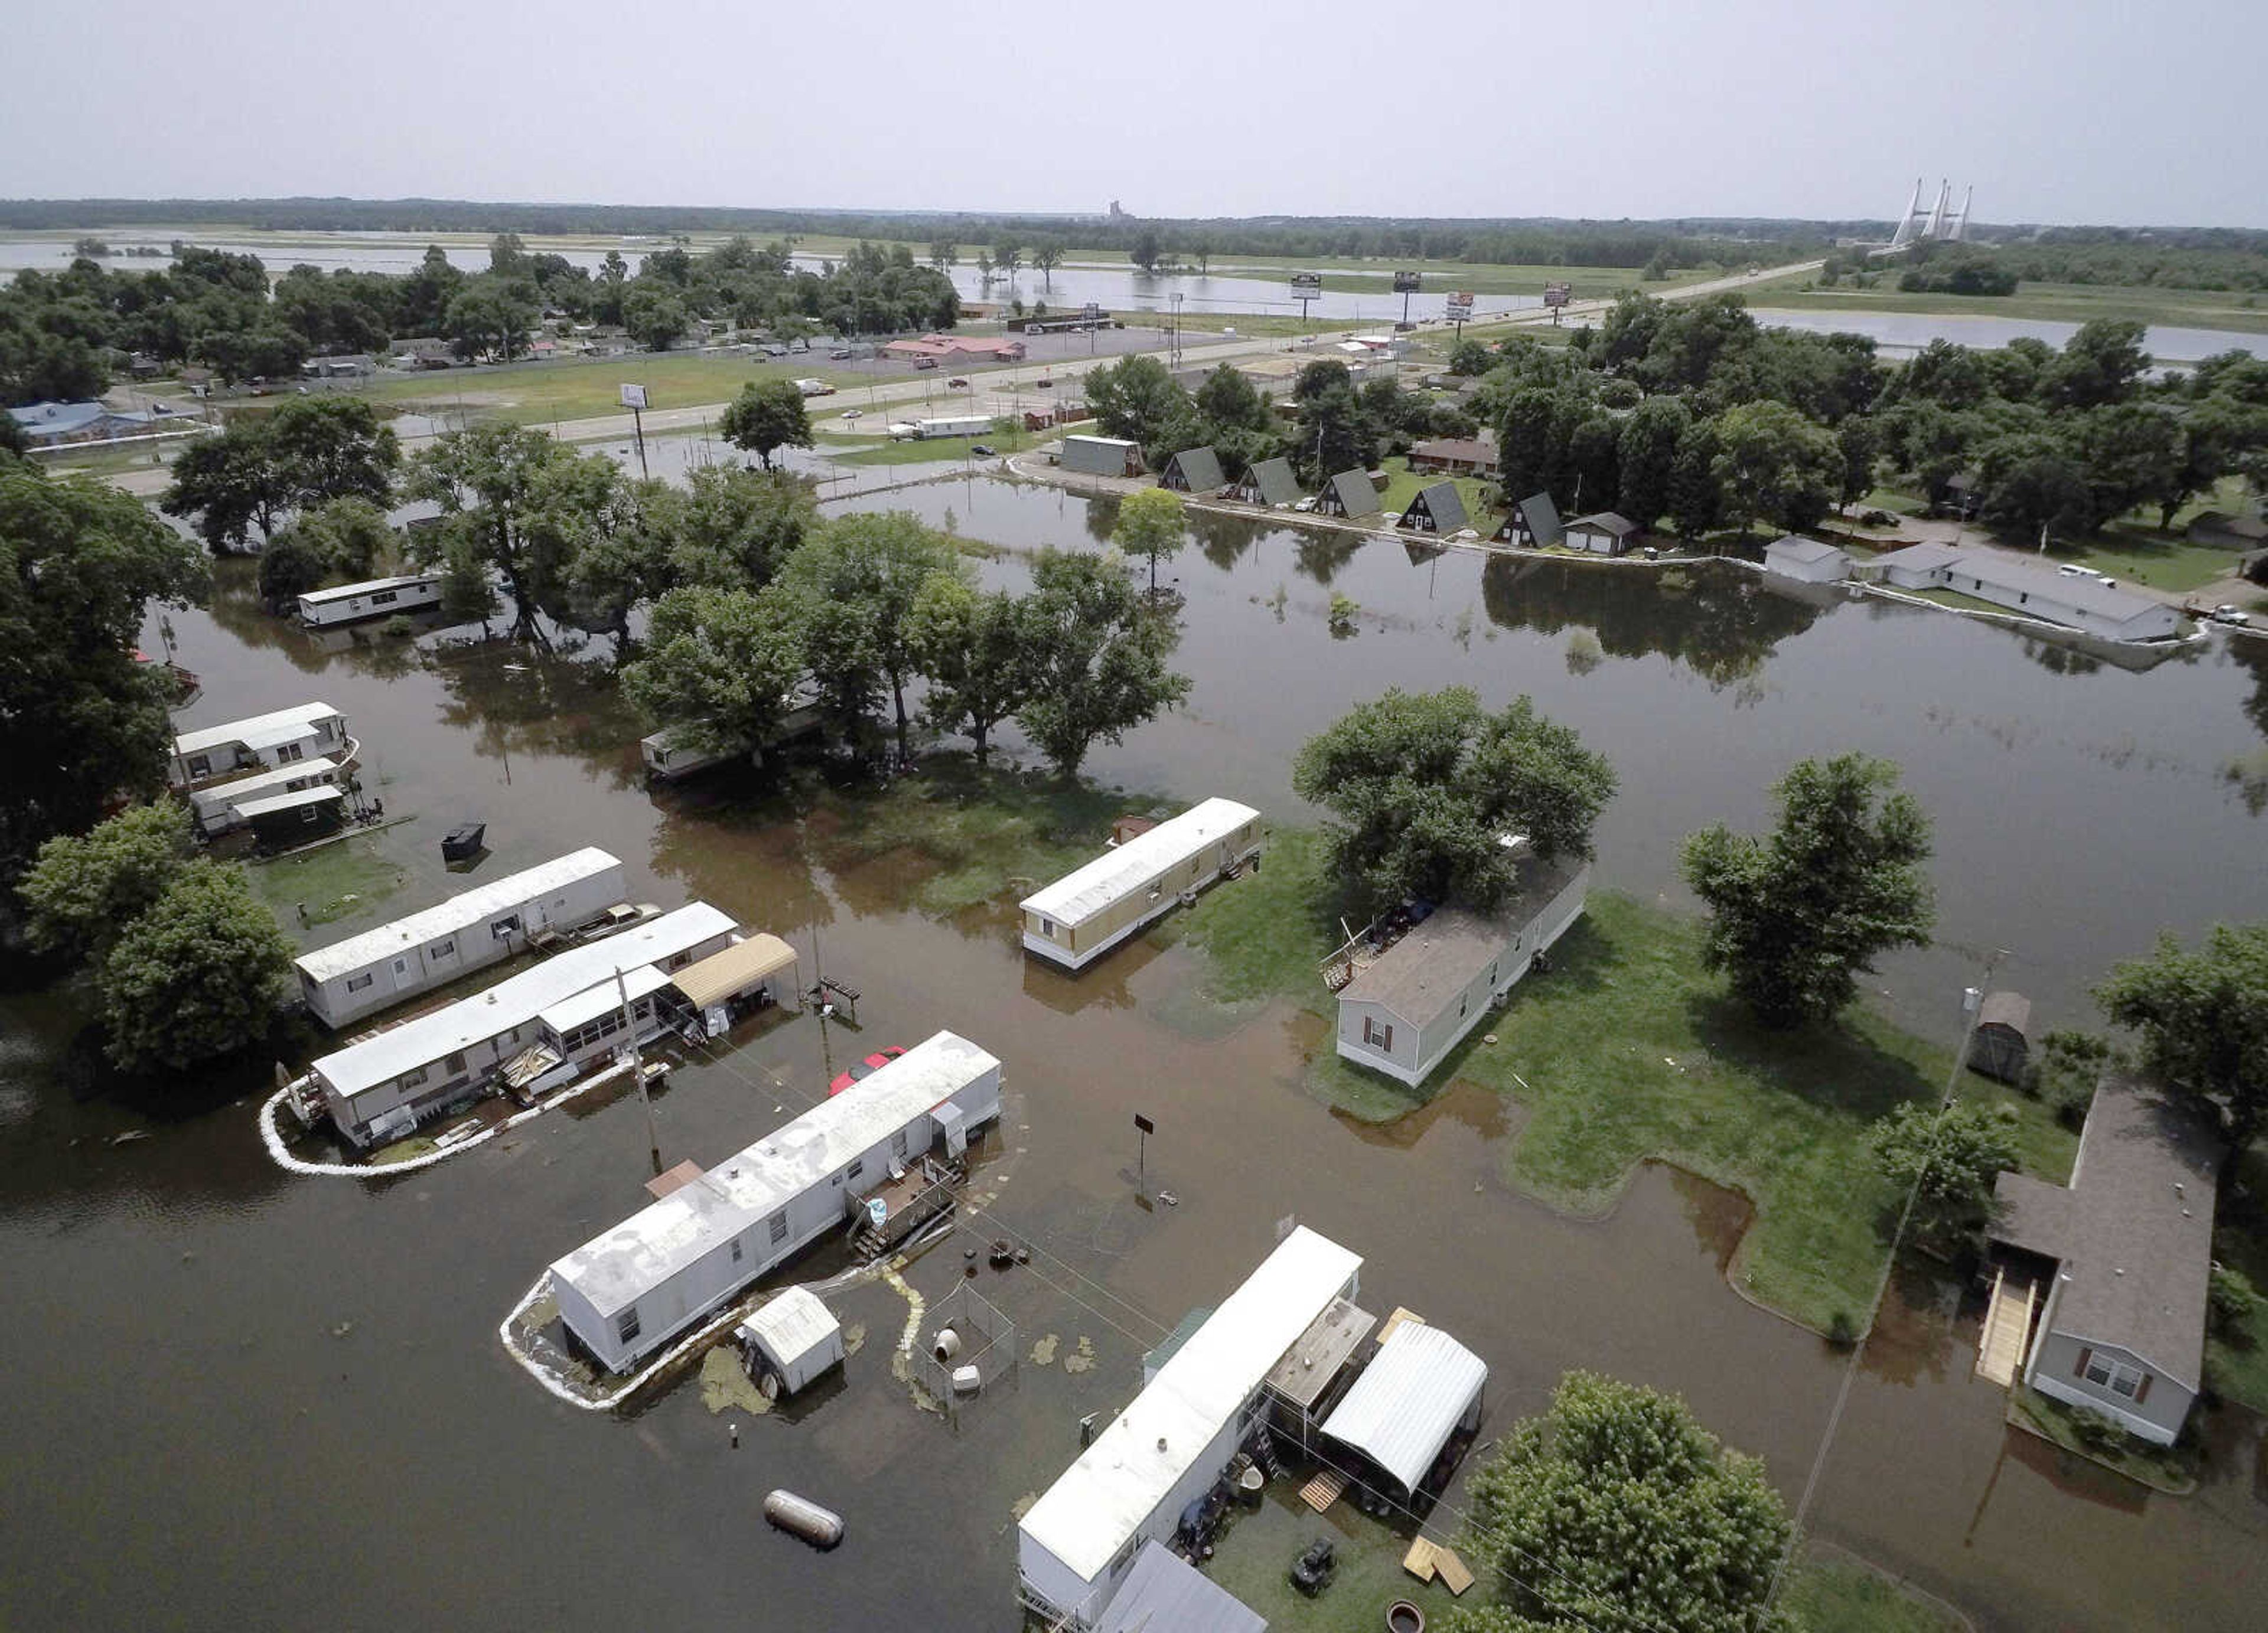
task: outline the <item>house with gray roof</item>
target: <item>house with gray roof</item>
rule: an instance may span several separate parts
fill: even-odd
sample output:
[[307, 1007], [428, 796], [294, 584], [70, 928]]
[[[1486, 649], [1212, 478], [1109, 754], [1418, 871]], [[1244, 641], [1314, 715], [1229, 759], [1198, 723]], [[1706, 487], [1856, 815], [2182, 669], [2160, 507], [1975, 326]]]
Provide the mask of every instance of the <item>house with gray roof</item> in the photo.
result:
[[2133, 1082], [2111, 1078], [2097, 1087], [2068, 1187], [2013, 1173], [1999, 1174], [1989, 1238], [2016, 1267], [2036, 1266], [2046, 1289], [2025, 1356], [2022, 1379], [2042, 1395], [2107, 1416], [2141, 1438], [2162, 1445], [2175, 1442], [2203, 1385], [2204, 1349], [2220, 1149], [2193, 1111]]
[[147, 432], [160, 424], [163, 417], [152, 413], [115, 411], [99, 401], [68, 402], [48, 401], [9, 408], [9, 412], [29, 446], [38, 448], [116, 438]]
[[1550, 494], [1538, 491], [1515, 504], [1494, 536], [1495, 541], [1540, 548], [1558, 545], [1565, 541], [1565, 531]]
[[1902, 589], [1922, 589], [1944, 586], [1948, 572], [1962, 560], [1962, 552], [1950, 545], [1933, 542], [1911, 545], [1881, 555], [1873, 565], [1874, 576], [1884, 583]]
[[1197, 495], [1213, 494], [1227, 484], [1216, 451], [1209, 445], [1181, 451], [1170, 457], [1158, 483], [1165, 489]]
[[2020, 614], [2055, 622], [2108, 639], [2132, 642], [2169, 638], [2180, 631], [2180, 612], [2176, 607], [2118, 588], [2108, 581], [2091, 576], [2073, 576], [2015, 560], [1998, 551], [1969, 551], [1945, 572], [1946, 587], [1987, 601]]
[[1638, 523], [1609, 511], [1580, 518], [1566, 526], [1565, 541], [1572, 548], [1609, 555], [1621, 555], [1644, 532]]
[[1253, 463], [1232, 489], [1231, 497], [1243, 503], [1272, 507], [1294, 504], [1301, 497], [1300, 489], [1288, 458], [1279, 456]]
[[1379, 514], [1381, 510], [1375, 486], [1367, 472], [1359, 468], [1336, 474], [1317, 497], [1315, 508], [1321, 513], [1353, 519]]
[[1445, 481], [1428, 485], [1413, 497], [1396, 524], [1403, 529], [1447, 534], [1469, 526], [1469, 519], [1462, 493], [1452, 482]]
[[1519, 886], [1510, 900], [1487, 916], [1459, 908], [1438, 909], [1355, 973], [1337, 991], [1336, 1052], [1340, 1057], [1414, 1086], [1420, 1085], [1565, 932], [1583, 910], [1593, 869], [1587, 858], [1558, 857], [1523, 862]]

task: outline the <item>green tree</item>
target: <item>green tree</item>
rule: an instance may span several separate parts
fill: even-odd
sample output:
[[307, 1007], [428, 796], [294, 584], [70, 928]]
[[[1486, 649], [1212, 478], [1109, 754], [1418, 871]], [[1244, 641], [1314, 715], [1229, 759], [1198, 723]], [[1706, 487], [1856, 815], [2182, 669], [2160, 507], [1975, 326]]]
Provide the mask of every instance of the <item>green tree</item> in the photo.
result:
[[394, 534], [383, 511], [367, 499], [357, 497], [335, 498], [303, 513], [291, 531], [300, 535], [326, 573], [346, 582], [368, 578], [393, 551]]
[[[561, 590], [554, 563], [535, 547], [544, 534], [526, 525], [545, 503], [545, 475], [578, 457], [544, 431], [501, 423], [485, 423], [443, 436], [415, 458], [405, 487], [412, 497], [437, 501], [447, 517], [462, 519], [453, 536], [470, 542], [489, 569], [500, 576], [513, 598], [516, 629], [541, 640], [538, 610], [560, 604]], [[409, 541], [412, 556], [429, 563], [446, 549], [452, 529], [414, 530]]]
[[1697, 541], [1718, 526], [1724, 512], [1725, 494], [1717, 463], [1721, 445], [1713, 423], [1696, 420], [1680, 438], [1675, 459], [1671, 467], [1668, 509], [1674, 528], [1682, 538]]
[[152, 907], [122, 929], [103, 961], [99, 983], [107, 1032], [107, 1052], [124, 1070], [183, 1069], [240, 1048], [266, 1035], [285, 996], [291, 990], [292, 950], [272, 916], [254, 896], [242, 867], [198, 857], [185, 864]]
[[1869, 416], [1852, 416], [1844, 420], [1834, 431], [1840, 463], [1836, 495], [1838, 511], [1846, 511], [1851, 504], [1863, 498], [1874, 486], [1875, 467], [1883, 452], [1884, 439], [1880, 423]]
[[167, 801], [129, 808], [105, 820], [84, 836], [56, 835], [40, 847], [36, 862], [17, 886], [26, 909], [26, 931], [33, 947], [75, 965], [102, 958], [127, 924], [154, 906], [193, 852], [193, 842], [188, 812], [179, 804]]
[[1578, 733], [1542, 716], [1524, 695], [1500, 711], [1487, 712], [1469, 688], [1454, 687], [1425, 695], [1394, 690], [1358, 707], [1306, 743], [1293, 764], [1293, 786], [1300, 796], [1331, 811], [1327, 834], [1336, 871], [1367, 913], [1416, 897], [1463, 901], [1487, 911], [1517, 887], [1519, 861], [1501, 842], [1506, 834], [1525, 835], [1538, 857], [1588, 856], [1595, 819], [1616, 790], [1616, 774], [1605, 758], [1585, 748]]
[[275, 460], [264, 429], [256, 422], [239, 421], [215, 435], [201, 438], [180, 451], [171, 466], [171, 484], [158, 503], [166, 514], [193, 520], [201, 536], [217, 554], [245, 549], [255, 526], [264, 541], [294, 501], [287, 477]]
[[1053, 238], [1044, 237], [1036, 240], [1032, 247], [1030, 258], [1032, 266], [1042, 272], [1044, 286], [1051, 289], [1051, 274], [1054, 268], [1062, 263], [1064, 250], [1061, 241]]
[[500, 609], [492, 580], [490, 563], [475, 539], [460, 530], [449, 536], [438, 557], [441, 575], [439, 607], [444, 616], [456, 625], [479, 622], [485, 633]]
[[1177, 555], [1187, 539], [1182, 496], [1167, 489], [1144, 489], [1126, 497], [1120, 504], [1111, 541], [1130, 558], [1139, 557], [1148, 561], [1151, 594], [1156, 594], [1158, 563]]
[[1504, 1628], [1579, 1629], [1594, 1633], [1797, 1633], [1789, 1616], [1769, 1607], [1773, 1578], [1793, 1536], [1785, 1506], [1759, 1460], [1729, 1450], [1703, 1428], [1681, 1398], [1577, 1371], [1562, 1379], [1547, 1415], [1519, 1422], [1470, 1482], [1469, 1526], [1495, 1607], [1454, 1611], [1447, 1621], [1452, 1633]]
[[1129, 252], [1130, 261], [1145, 274], [1154, 270], [1165, 249], [1155, 229], [1145, 227], [1139, 231]]
[[304, 528], [291, 526], [269, 539], [260, 555], [257, 582], [260, 597], [269, 607], [284, 608], [300, 595], [322, 586], [330, 577], [328, 564], [320, 548]]
[[300, 509], [318, 507], [336, 500], [357, 499], [381, 509], [390, 504], [401, 454], [393, 428], [379, 422], [372, 404], [360, 397], [328, 395], [286, 399], [266, 422], [263, 431], [267, 452], [278, 468], [287, 504]]
[[1635, 408], [1623, 423], [1618, 446], [1618, 482], [1615, 494], [1615, 509], [1647, 529], [1671, 509], [1671, 492], [1679, 445], [1690, 424], [1690, 413], [1677, 398], [1647, 398]]
[[1013, 716], [1030, 697], [1035, 664], [1025, 603], [1004, 592], [983, 593], [957, 577], [941, 573], [930, 576], [917, 596], [910, 619], [910, 633], [917, 663], [928, 682], [923, 717], [932, 731], [966, 733], [972, 739], [979, 763], [988, 760], [990, 732], [998, 723]]
[[1193, 408], [1188, 394], [1157, 357], [1138, 353], [1094, 369], [1086, 377], [1086, 400], [1103, 435], [1132, 440], [1147, 451], [1162, 444], [1170, 425], [1190, 419]]
[[1764, 1025], [1780, 1028], [1831, 1018], [1856, 996], [1856, 977], [1886, 951], [1927, 943], [1934, 915], [1925, 867], [1931, 852], [1929, 822], [1912, 796], [1896, 789], [1897, 768], [1889, 761], [1851, 752], [1828, 761], [1800, 760], [1773, 790], [1780, 808], [1779, 825], [1767, 839], [1735, 835], [1721, 824], [1688, 837], [1683, 852], [1685, 879], [1711, 910], [1705, 962], [1728, 975], [1731, 989]]
[[1988, 1217], [1997, 1173], [2020, 1166], [2012, 1108], [1957, 1100], [1944, 1108], [1921, 1101], [1903, 1102], [1869, 1129], [1869, 1146], [1881, 1170], [1902, 1191], [1913, 1187], [1917, 1223], [1926, 1236], [1949, 1246], [1964, 1245]]
[[1025, 622], [1034, 669], [1029, 695], [1015, 716], [1027, 737], [1066, 778], [1075, 776], [1094, 741], [1122, 742], [1124, 733], [1186, 696], [1190, 681], [1166, 666], [1170, 638], [1160, 622], [1145, 614], [1118, 555], [1066, 554], [1049, 549], [1033, 563], [1034, 589]]
[[1487, 344], [1475, 339], [1461, 339], [1454, 344], [1448, 355], [1447, 372], [1457, 377], [1476, 378], [1486, 373], [1497, 360]]
[[783, 446], [813, 447], [814, 438], [802, 392], [792, 380], [751, 381], [724, 410], [718, 422], [720, 434], [736, 447], [756, 454], [767, 472], [773, 468], [773, 454]]
[[622, 322], [631, 338], [648, 351], [666, 351], [691, 326], [692, 315], [683, 299], [671, 291], [643, 276], [630, 284], [623, 296]]
[[182, 607], [202, 601], [208, 585], [202, 552], [129, 496], [83, 480], [51, 481], [26, 462], [0, 458], [0, 709], [14, 769], [0, 791], [0, 879], [12, 878], [49, 836], [90, 829], [114, 795], [146, 795], [162, 789], [173, 736], [166, 681], [132, 655], [150, 605]]
[[2042, 391], [2051, 405], [2069, 408], [2086, 408], [2129, 401], [2136, 393], [2149, 364], [2146, 325], [2132, 320], [2098, 319], [2085, 322], [2066, 342], [2062, 351], [2043, 372]]
[[810, 483], [785, 473], [749, 471], [732, 464], [720, 463], [693, 470], [683, 491], [673, 491], [669, 504], [649, 505], [673, 540], [673, 574], [680, 582], [725, 588], [760, 589], [771, 582], [781, 566], [817, 523], [817, 506]]
[[804, 638], [792, 606], [781, 594], [695, 585], [670, 591], [655, 604], [642, 654], [622, 670], [625, 695], [651, 718], [679, 731], [703, 751], [738, 754], [762, 747], [776, 736], [792, 690], [804, 670]]
[[2145, 1070], [2164, 1088], [2198, 1102], [2218, 1122], [2228, 1150], [2223, 1173], [2231, 1174], [2268, 1115], [2268, 922], [2241, 926], [2214, 925], [2195, 948], [2185, 948], [2170, 934], [2161, 936], [2149, 957], [2119, 963], [2094, 993], [2107, 1018], [2138, 1035]]
[[459, 356], [468, 359], [490, 351], [501, 361], [509, 362], [524, 349], [523, 341], [541, 312], [531, 284], [485, 273], [468, 279], [449, 298], [442, 314], [441, 331]]
[[790, 557], [778, 582], [799, 607], [808, 665], [845, 737], [855, 738], [873, 700], [887, 693], [894, 705], [898, 753], [909, 754], [910, 717], [905, 702], [905, 684], [919, 672], [911, 625], [912, 608], [925, 582], [934, 574], [960, 577], [964, 570], [950, 541], [907, 512], [841, 516], [821, 526]]
[[1789, 533], [1800, 533], [1815, 525], [1827, 513], [1842, 485], [1844, 460], [1833, 436], [1783, 402], [1761, 401], [1739, 404], [1719, 417], [1716, 429], [1719, 445], [1713, 470], [1724, 496], [1727, 520], [1745, 533], [1754, 519], [1763, 517]]
[[1332, 360], [1321, 360], [1306, 364], [1294, 384], [1293, 398], [1302, 423], [1292, 457], [1313, 485], [1319, 485], [1336, 474], [1354, 469], [1367, 470], [1377, 463], [1379, 453], [1376, 428], [1365, 409], [1345, 365]]

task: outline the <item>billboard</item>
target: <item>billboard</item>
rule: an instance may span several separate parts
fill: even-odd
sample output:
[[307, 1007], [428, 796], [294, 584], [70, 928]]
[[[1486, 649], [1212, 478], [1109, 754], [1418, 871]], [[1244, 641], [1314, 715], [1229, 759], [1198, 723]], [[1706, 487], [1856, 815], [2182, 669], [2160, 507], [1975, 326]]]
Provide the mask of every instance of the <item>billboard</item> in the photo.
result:
[[1570, 304], [1572, 298], [1572, 285], [1565, 282], [1549, 282], [1544, 286], [1543, 298], [1544, 305], [1550, 308], [1563, 307]]
[[619, 386], [622, 406], [641, 410], [648, 406], [646, 387], [642, 384], [629, 383], [625, 382]]
[[1475, 302], [1475, 295], [1469, 291], [1454, 291], [1446, 296], [1446, 315], [1454, 321], [1469, 320]]
[[1396, 270], [1393, 276], [1393, 291], [1398, 293], [1413, 293], [1419, 291], [1421, 279], [1419, 272], [1410, 270]]
[[1296, 272], [1290, 276], [1291, 291], [1295, 298], [1318, 298], [1322, 293], [1322, 277], [1319, 272]]
[[1101, 315], [1101, 309], [1098, 302], [1089, 301], [1085, 304], [1083, 310], [1083, 320], [1091, 324], [1099, 320]]

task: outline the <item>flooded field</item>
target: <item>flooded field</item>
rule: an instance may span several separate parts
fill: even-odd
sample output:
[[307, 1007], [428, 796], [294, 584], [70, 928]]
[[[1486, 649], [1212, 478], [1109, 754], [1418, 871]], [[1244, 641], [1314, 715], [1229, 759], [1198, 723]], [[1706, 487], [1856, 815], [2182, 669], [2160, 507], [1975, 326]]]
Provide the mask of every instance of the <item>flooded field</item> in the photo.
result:
[[[931, 920], [904, 908], [923, 867], [903, 852], [852, 862], [818, 823], [755, 817], [721, 784], [652, 795], [636, 776], [637, 732], [600, 666], [493, 647], [457, 653], [292, 632], [255, 611], [232, 568], [213, 613], [174, 615], [184, 663], [205, 679], [190, 725], [320, 696], [347, 712], [388, 813], [412, 816], [382, 842], [412, 879], [379, 913], [438, 894], [438, 835], [457, 820], [487, 820], [494, 874], [587, 843], [622, 857], [639, 900], [708, 899], [862, 990], [857, 1033], [799, 1019], [679, 1074], [656, 1103], [664, 1161], [716, 1160], [816, 1100], [848, 1056], [951, 1026], [1006, 1061], [1008, 1109], [976, 1176], [986, 1214], [909, 1275], [932, 1300], [961, 1277], [963, 1240], [1029, 1240], [1032, 1265], [978, 1278], [1017, 1326], [1021, 1365], [956, 1426], [918, 1410], [887, 1365], [907, 1306], [880, 1284], [839, 1301], [866, 1337], [837, 1392], [759, 1418], [710, 1406], [696, 1372], [620, 1416], [587, 1418], [536, 1389], [497, 1345], [496, 1326], [545, 1264], [643, 1202], [646, 1134], [635, 1096], [599, 1097], [436, 1168], [379, 1183], [288, 1178], [269, 1165], [252, 1127], [260, 1073], [238, 1102], [167, 1120], [132, 1103], [72, 1098], [73, 1009], [50, 995], [0, 998], [0, 1236], [21, 1319], [0, 1340], [14, 1404], [0, 1421], [14, 1570], [0, 1574], [0, 1623], [27, 1628], [425, 1623], [639, 1625], [664, 1601], [673, 1616], [766, 1629], [1013, 1629], [1013, 1512], [1076, 1454], [1078, 1416], [1123, 1403], [1152, 1346], [1194, 1305], [1216, 1303], [1292, 1215], [1364, 1254], [1366, 1304], [1409, 1306], [1452, 1328], [1491, 1363], [1489, 1435], [1543, 1404], [1563, 1370], [1585, 1365], [1687, 1394], [1705, 1423], [1800, 1490], [1834, 1404], [1840, 1357], [1729, 1291], [1722, 1271], [1746, 1217], [1738, 1197], [1650, 1166], [1604, 1220], [1571, 1220], [1506, 1193], [1498, 1178], [1517, 1111], [1466, 1087], [1383, 1130], [1335, 1117], [1300, 1090], [1306, 1027], [1272, 1008], [1226, 1032], [1170, 1024], [1204, 972], [1190, 950], [1138, 942], [1078, 981], [1027, 964], [998, 909]], [[1210, 520], [1177, 561], [1190, 708], [1094, 755], [1099, 780], [1179, 798], [1226, 793], [1298, 821], [1287, 761], [1303, 737], [1383, 687], [1470, 683], [1493, 702], [1526, 690], [1615, 759], [1624, 787], [1599, 831], [1602, 883], [1677, 902], [1676, 842], [1708, 820], [1761, 821], [1769, 783], [1797, 755], [1859, 747], [1895, 756], [1936, 820], [1943, 948], [1888, 966], [1889, 1004], [1918, 1029], [1950, 1034], [1975, 952], [2000, 945], [2047, 1025], [2084, 1024], [2085, 986], [2158, 931], [2268, 912], [2262, 827], [2220, 773], [2268, 734], [2268, 655], [2218, 645], [2137, 674], [1948, 616], [1781, 597], [1737, 569], [1662, 574], [1496, 562]], [[1922, 1289], [1894, 1304], [1845, 1414], [1814, 1516], [1822, 1534], [1950, 1597], [1988, 1629], [2257, 1627], [2268, 1548], [2254, 1423], [2228, 1418], [2198, 1496], [2171, 1500], [2080, 1471], [2001, 1425], [1999, 1395], [1968, 1378], [1971, 1322]], [[1055, 491], [976, 481], [859, 499], [1019, 548], [1106, 536], [1108, 507]], [[775, 1485], [802, 1491], [849, 1520], [843, 1548], [820, 1556], [764, 1526], [758, 1504]], [[1133, 1197], [1134, 1112], [1154, 1118], [1147, 1175], [1177, 1206]], [[1334, 639], [1323, 614], [1333, 590], [1362, 603], [1358, 634]], [[1024, 571], [1007, 553], [981, 563], [1000, 583]]]

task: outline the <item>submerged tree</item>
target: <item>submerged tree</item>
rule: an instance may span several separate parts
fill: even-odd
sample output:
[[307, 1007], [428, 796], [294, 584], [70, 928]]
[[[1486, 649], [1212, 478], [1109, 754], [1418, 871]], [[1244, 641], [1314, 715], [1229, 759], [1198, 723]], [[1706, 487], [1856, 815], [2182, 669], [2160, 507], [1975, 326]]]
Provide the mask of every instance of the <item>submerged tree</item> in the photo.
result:
[[1899, 775], [1894, 763], [1853, 752], [1828, 761], [1800, 761], [1775, 788], [1782, 813], [1777, 829], [1766, 838], [1734, 835], [1722, 824], [1688, 837], [1683, 852], [1685, 878], [1711, 911], [1704, 961], [1728, 975], [1732, 989], [1764, 1025], [1781, 1028], [1831, 1018], [1856, 996], [1856, 977], [1886, 951], [1927, 943], [1934, 912], [1925, 866], [1931, 853], [1929, 822], [1912, 796], [1894, 789]]
[[541, 607], [558, 605], [561, 589], [556, 563], [537, 551], [530, 520], [544, 496], [543, 476], [578, 458], [571, 451], [541, 430], [498, 423], [480, 424], [446, 435], [417, 455], [406, 487], [414, 497], [438, 501], [446, 516], [459, 519], [454, 529], [431, 529], [411, 535], [411, 553], [427, 564], [441, 556], [451, 536], [468, 542], [503, 581], [513, 597], [517, 630], [541, 637], [535, 616]]
[[1029, 695], [1016, 715], [1026, 734], [1064, 777], [1075, 776], [1094, 741], [1120, 742], [1124, 733], [1187, 695], [1190, 681], [1166, 666], [1171, 638], [1160, 622], [1146, 614], [1118, 555], [1066, 554], [1044, 551], [1032, 567], [1035, 588], [1025, 622], [1034, 670]]
[[783, 595], [698, 586], [676, 589], [661, 597], [653, 610], [643, 653], [622, 670], [624, 693], [637, 706], [704, 752], [736, 754], [763, 746], [776, 736], [792, 690], [804, 670], [803, 634]]
[[2162, 1087], [2198, 1102], [2217, 1121], [2227, 1144], [2231, 1172], [2268, 1118], [2268, 922], [2241, 926], [2214, 925], [2195, 948], [2185, 948], [2171, 935], [2162, 936], [2150, 956], [2117, 965], [2094, 995], [2108, 1018], [2139, 1034], [2144, 1067]]
[[17, 886], [26, 909], [26, 931], [32, 945], [74, 965], [100, 958], [129, 923], [152, 907], [162, 896], [194, 851], [188, 813], [181, 805], [167, 800], [126, 809], [82, 836], [57, 835], [40, 846], [36, 862]]
[[800, 389], [792, 381], [777, 379], [748, 383], [723, 411], [718, 422], [720, 434], [736, 447], [756, 454], [766, 471], [772, 469], [774, 454], [783, 446], [812, 447], [814, 444], [806, 401]]
[[1031, 695], [1037, 656], [1029, 627], [1029, 606], [1004, 592], [983, 592], [954, 576], [937, 573], [924, 585], [914, 604], [909, 628], [917, 665], [928, 681], [923, 717], [932, 730], [968, 734], [981, 764], [988, 758], [991, 729], [1022, 708]]
[[932, 575], [960, 576], [963, 570], [951, 542], [907, 512], [841, 516], [817, 528], [788, 561], [778, 582], [804, 633], [806, 662], [825, 696], [837, 728], [847, 737], [857, 736], [873, 702], [887, 695], [893, 704], [899, 754], [909, 754], [910, 718], [905, 699], [906, 685], [919, 671], [910, 616], [917, 597]]
[[112, 1059], [124, 1070], [182, 1069], [233, 1051], [265, 1036], [291, 987], [292, 950], [269, 911], [254, 898], [242, 867], [196, 857], [185, 864], [153, 905], [121, 932], [103, 961], [99, 983]]
[[1178, 493], [1161, 488], [1140, 489], [1122, 500], [1111, 541], [1130, 558], [1145, 558], [1149, 565], [1150, 589], [1153, 597], [1157, 590], [1157, 571], [1160, 561], [1171, 559], [1182, 548], [1186, 535], [1182, 500]]

